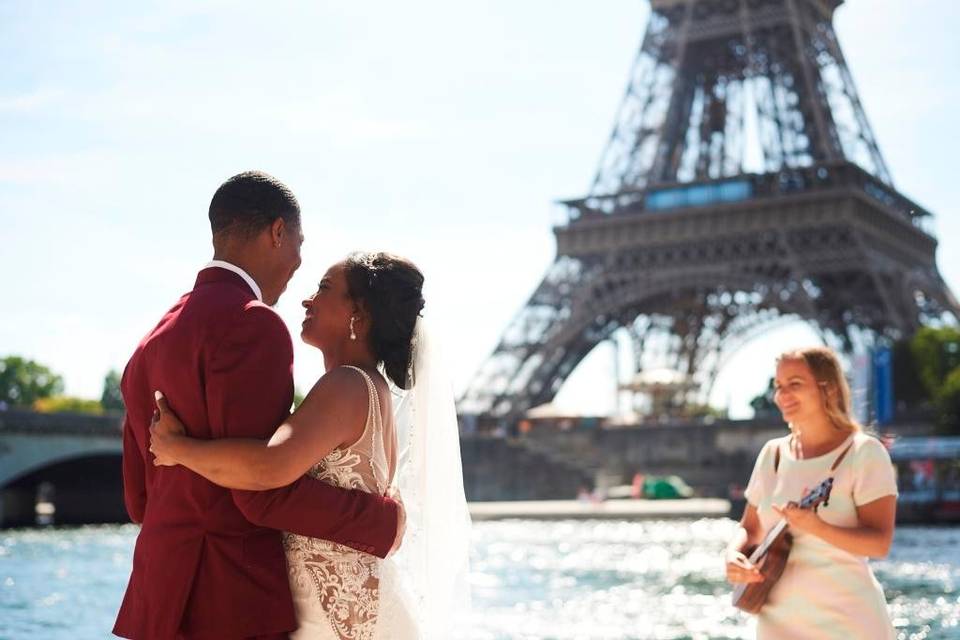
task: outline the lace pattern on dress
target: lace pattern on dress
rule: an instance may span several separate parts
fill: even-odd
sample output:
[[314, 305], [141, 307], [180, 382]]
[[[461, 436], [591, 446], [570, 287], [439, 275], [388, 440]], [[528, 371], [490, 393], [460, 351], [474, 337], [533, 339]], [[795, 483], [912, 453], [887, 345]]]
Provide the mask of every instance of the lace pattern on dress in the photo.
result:
[[[291, 580], [294, 588], [301, 593], [313, 591], [323, 610], [332, 629], [341, 640], [371, 640], [374, 636], [378, 614], [381, 559], [333, 542], [287, 533], [284, 538]], [[355, 367], [348, 367], [361, 373], [368, 390], [368, 414], [363, 434], [353, 445], [333, 451], [310, 470], [309, 475], [337, 487], [360, 490], [383, 495], [388, 484], [385, 448], [382, 439], [382, 419], [378, 393], [367, 372]]]

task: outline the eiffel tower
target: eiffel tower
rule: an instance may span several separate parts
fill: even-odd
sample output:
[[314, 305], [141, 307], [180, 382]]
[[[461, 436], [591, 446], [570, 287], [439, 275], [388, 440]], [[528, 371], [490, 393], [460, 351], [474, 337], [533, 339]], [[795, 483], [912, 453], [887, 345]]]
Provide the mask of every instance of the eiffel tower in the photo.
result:
[[587, 197], [565, 202], [565, 221], [555, 228], [557, 258], [460, 399], [460, 413], [510, 419], [552, 399], [579, 362], [603, 340], [628, 335], [637, 371], [663, 366], [690, 376], [697, 383], [689, 401], [705, 402], [718, 371], [739, 346], [779, 323], [805, 320], [830, 343], [847, 353], [912, 334], [921, 325], [957, 321], [960, 306], [937, 270], [930, 213], [896, 190], [860, 101], [833, 27], [833, 14], [844, 0], [651, 0], [651, 14], [612, 133]]

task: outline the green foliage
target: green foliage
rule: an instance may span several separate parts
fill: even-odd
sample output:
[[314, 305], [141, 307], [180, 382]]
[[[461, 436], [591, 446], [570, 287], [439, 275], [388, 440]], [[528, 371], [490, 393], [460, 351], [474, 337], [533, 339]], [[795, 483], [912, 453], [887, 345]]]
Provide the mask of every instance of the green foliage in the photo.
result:
[[295, 387], [294, 391], [293, 410], [297, 409], [303, 401], [305, 396], [300, 390], [299, 388]]
[[[922, 386], [925, 393], [925, 400], [932, 401], [937, 413], [937, 422], [941, 430], [946, 432], [960, 434], [960, 329], [953, 327], [921, 328], [909, 342], [909, 351], [912, 357], [913, 374]], [[904, 378], [911, 376], [909, 370], [903, 373]], [[897, 380], [895, 372], [895, 386]]]
[[948, 375], [941, 385], [935, 400], [938, 412], [938, 419], [941, 430], [952, 435], [960, 435], [960, 367], [957, 367]]
[[10, 405], [28, 407], [34, 404], [38, 400], [62, 393], [63, 389], [63, 381], [61, 377], [39, 363], [16, 356], [9, 356], [0, 360], [0, 400]]
[[932, 328], [927, 327], [919, 330], [911, 341], [911, 351], [916, 367], [917, 373], [930, 398], [937, 398], [941, 387], [951, 372], [960, 366], [960, 330], [952, 327]]
[[681, 416], [688, 418], [708, 418], [721, 419], [726, 418], [726, 411], [707, 404], [689, 404], [682, 407]]
[[36, 400], [33, 406], [34, 410], [41, 413], [79, 413], [99, 415], [103, 413], [103, 407], [99, 401], [68, 396], [54, 396]]
[[106, 375], [104, 381], [104, 387], [100, 403], [104, 410], [113, 411], [121, 411], [125, 408], [120, 388], [121, 376], [116, 370], [111, 370]]

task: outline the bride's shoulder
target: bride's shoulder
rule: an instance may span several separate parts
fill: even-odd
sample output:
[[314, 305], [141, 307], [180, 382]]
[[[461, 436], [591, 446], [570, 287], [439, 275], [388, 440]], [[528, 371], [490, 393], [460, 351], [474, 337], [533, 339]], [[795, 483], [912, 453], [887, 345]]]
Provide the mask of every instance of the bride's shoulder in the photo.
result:
[[351, 406], [366, 407], [368, 396], [367, 385], [360, 371], [351, 367], [342, 366], [331, 369], [321, 376], [310, 390], [301, 406], [310, 407], [326, 412], [330, 411], [337, 407]]
[[367, 386], [366, 379], [368, 375], [361, 369], [352, 366], [342, 365], [331, 369], [322, 375], [314, 386], [314, 390], [322, 390], [328, 392], [342, 392], [346, 393], [355, 392], [362, 390], [365, 397]]

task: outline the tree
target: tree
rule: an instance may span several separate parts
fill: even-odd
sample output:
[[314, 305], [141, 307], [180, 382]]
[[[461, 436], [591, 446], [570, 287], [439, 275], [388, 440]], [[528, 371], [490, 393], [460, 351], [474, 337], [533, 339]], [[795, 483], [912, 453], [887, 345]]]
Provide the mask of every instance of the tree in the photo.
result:
[[10, 405], [28, 407], [33, 405], [38, 399], [47, 398], [63, 392], [63, 381], [61, 377], [39, 363], [16, 356], [9, 356], [0, 360], [0, 401]]
[[938, 420], [941, 431], [951, 435], [960, 435], [960, 367], [957, 367], [948, 375], [942, 384], [936, 397], [936, 404], [938, 412]]
[[932, 328], [927, 327], [919, 329], [911, 341], [911, 350], [919, 377], [931, 398], [937, 398], [941, 387], [951, 372], [960, 366], [960, 330], [952, 327]]
[[300, 390], [299, 388], [295, 387], [294, 392], [293, 406], [293, 410], [297, 409], [303, 401], [305, 396]]
[[938, 425], [943, 432], [960, 433], [960, 329], [952, 327], [921, 328], [909, 343], [917, 374], [936, 409]]
[[680, 412], [682, 417], [694, 419], [701, 419], [705, 418], [714, 419], [725, 419], [727, 415], [726, 411], [712, 406], [708, 404], [687, 404], [682, 407]]
[[100, 403], [103, 409], [109, 411], [121, 411], [125, 408], [120, 388], [121, 376], [116, 370], [110, 370], [106, 375], [104, 381], [104, 387]]
[[80, 398], [68, 396], [54, 396], [38, 399], [33, 406], [34, 410], [41, 413], [79, 413], [99, 415], [103, 414], [103, 408], [100, 402], [96, 400]]

